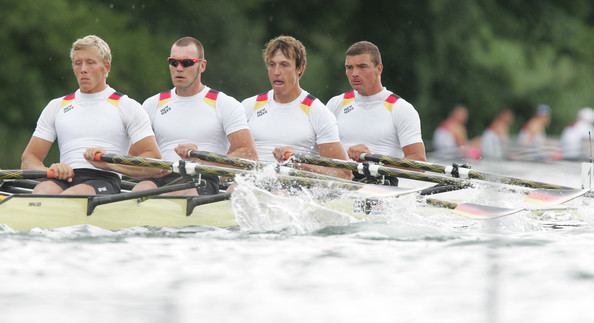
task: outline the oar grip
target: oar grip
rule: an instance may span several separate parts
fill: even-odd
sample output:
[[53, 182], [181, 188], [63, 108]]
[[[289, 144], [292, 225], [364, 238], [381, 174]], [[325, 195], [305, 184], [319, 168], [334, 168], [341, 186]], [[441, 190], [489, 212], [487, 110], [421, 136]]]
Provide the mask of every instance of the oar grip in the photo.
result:
[[55, 178], [57, 177], [56, 174], [53, 169], [47, 169], [46, 177], [49, 178]]
[[96, 152], [93, 157], [93, 160], [96, 161], [101, 161], [101, 158], [103, 154], [100, 152]]

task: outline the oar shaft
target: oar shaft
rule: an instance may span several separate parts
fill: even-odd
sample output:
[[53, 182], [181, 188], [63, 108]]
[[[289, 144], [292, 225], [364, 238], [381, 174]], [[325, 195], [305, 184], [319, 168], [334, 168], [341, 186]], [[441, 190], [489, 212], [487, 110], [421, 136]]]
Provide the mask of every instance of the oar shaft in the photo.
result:
[[0, 180], [17, 179], [28, 179], [49, 178], [55, 178], [55, 175], [53, 171], [49, 169], [47, 170], [25, 170], [18, 169], [14, 170], [0, 170]]
[[168, 161], [141, 157], [135, 157], [111, 154], [102, 154], [95, 157], [95, 159], [110, 163], [133, 166], [157, 168], [171, 171], [175, 173], [191, 175], [202, 174], [208, 174], [220, 176], [227, 176], [231, 177], [237, 174], [246, 172], [245, 170], [198, 164], [190, 162], [186, 162], [182, 161], [174, 163]]
[[505, 184], [532, 188], [553, 189], [570, 189], [570, 187], [537, 181], [535, 181], [483, 172], [471, 169], [458, 168], [454, 173], [454, 168], [432, 163], [421, 162], [400, 158], [378, 154], [362, 154], [360, 159], [364, 160], [381, 163], [388, 165], [424, 170], [444, 174], [451, 176], [458, 177], [462, 170], [468, 178]]
[[189, 150], [188, 154], [189, 157], [196, 158], [207, 161], [220, 163], [240, 168], [247, 169], [253, 169], [259, 166], [258, 162], [251, 160], [241, 158], [233, 157], [228, 156], [211, 152], [194, 150]]
[[361, 160], [369, 161], [399, 167], [428, 171], [432, 172], [445, 174], [445, 166], [437, 164], [430, 163], [417, 161], [408, 159], [399, 158], [391, 156], [378, 154], [371, 154], [363, 153], [360, 157]]
[[[371, 173], [376, 172], [380, 175], [397, 177], [415, 180], [426, 181], [447, 185], [455, 185], [468, 186], [467, 182], [463, 180], [455, 178], [451, 178], [423, 173], [392, 168], [375, 165], [369, 165]], [[356, 162], [325, 158], [308, 154], [298, 153], [293, 156], [297, 162], [305, 163], [322, 166], [348, 169], [352, 171], [358, 172], [363, 174], [363, 169], [366, 165]]]
[[151, 158], [141, 157], [136, 157], [123, 155], [111, 154], [97, 154], [94, 159], [97, 161], [101, 161], [109, 163], [131, 166], [145, 167], [162, 169], [167, 170], [172, 170], [173, 163], [168, 161], [155, 159]]
[[[204, 151], [190, 150], [188, 154], [189, 157], [196, 158], [207, 161], [215, 162], [249, 170], [264, 167], [265, 164], [256, 161], [228, 156], [211, 152]], [[324, 180], [328, 180], [350, 182], [337, 177], [320, 174], [308, 171], [300, 170], [294, 168], [281, 166], [277, 166], [276, 171], [280, 174], [285, 175], [305, 177], [315, 178]]]

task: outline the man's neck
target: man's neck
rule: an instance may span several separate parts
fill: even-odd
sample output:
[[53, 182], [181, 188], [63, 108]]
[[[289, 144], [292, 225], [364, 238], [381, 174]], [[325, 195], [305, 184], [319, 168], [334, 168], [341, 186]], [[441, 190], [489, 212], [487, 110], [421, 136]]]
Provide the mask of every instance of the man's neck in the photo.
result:
[[374, 87], [365, 93], [363, 93], [360, 91], [358, 91], [359, 94], [363, 96], [372, 96], [377, 94], [383, 91], [384, 88], [383, 87], [380, 82], [380, 84], [379, 85]]
[[91, 89], [87, 91], [86, 91], [79, 87], [81, 93], [88, 94], [92, 94], [99, 93], [103, 91], [108, 87], [106, 83], [101, 86]]
[[274, 101], [278, 102], [279, 103], [289, 103], [293, 101], [298, 98], [301, 93], [302, 89], [298, 87], [294, 90], [293, 90], [286, 94], [282, 95], [278, 93], [274, 92]]
[[185, 88], [176, 88], [175, 92], [177, 96], [186, 97], [194, 96], [195, 95], [199, 93], [203, 90], [205, 86], [201, 83], [197, 87]]

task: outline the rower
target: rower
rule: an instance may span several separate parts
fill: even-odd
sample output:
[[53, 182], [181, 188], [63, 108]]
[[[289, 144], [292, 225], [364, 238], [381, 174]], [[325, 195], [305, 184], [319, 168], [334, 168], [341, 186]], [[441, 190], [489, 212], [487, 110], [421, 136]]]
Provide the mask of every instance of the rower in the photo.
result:
[[591, 149], [589, 149], [590, 145], [590, 138], [594, 130], [594, 110], [589, 107], [584, 107], [578, 111], [576, 121], [564, 128], [561, 134], [560, 141], [564, 159], [569, 160], [586, 160], [591, 156], [589, 156]]
[[[326, 157], [345, 160], [347, 157], [340, 140], [335, 117], [329, 112], [321, 101], [300, 87], [299, 82], [305, 71], [307, 59], [306, 54], [306, 49], [300, 41], [290, 36], [279, 36], [269, 41], [266, 46], [263, 55], [267, 68], [268, 76], [272, 89], [259, 95], [245, 99], [242, 103], [245, 109], [249, 126], [254, 137], [259, 158], [265, 162], [286, 161], [296, 152], [311, 153]], [[309, 165], [295, 165], [299, 168], [324, 174], [350, 179], [351, 175], [348, 170]]]
[[345, 66], [346, 75], [352, 89], [329, 100], [327, 106], [336, 116], [340, 133], [340, 138], [347, 149], [348, 156], [358, 162], [362, 153], [376, 153], [422, 161], [426, 160], [425, 148], [422, 138], [419, 114], [410, 103], [382, 86], [381, 77], [383, 66], [380, 51], [376, 45], [367, 41], [360, 41], [350, 46], [346, 51]]
[[[70, 51], [71, 65], [79, 87], [76, 92], [54, 99], [47, 104], [38, 120], [36, 129], [22, 155], [22, 169], [47, 171], [44, 161], [54, 142], [58, 139], [60, 155], [60, 162], [52, 164], [49, 168], [57, 178], [41, 182], [33, 190], [33, 194], [55, 194], [88, 195], [118, 193], [120, 189], [120, 177], [113, 172], [121, 172], [131, 175], [145, 175], [153, 173], [149, 170], [92, 161], [96, 153], [104, 152], [156, 158], [160, 155], [148, 117], [141, 108], [138, 102], [118, 92], [109, 86], [106, 81], [111, 67], [111, 52], [107, 42], [94, 35], [89, 35], [74, 42]], [[109, 171], [97, 169], [102, 168]]]
[[[257, 156], [254, 144], [242, 105], [235, 99], [202, 83], [202, 73], [206, 70], [207, 62], [203, 45], [198, 39], [191, 37], [184, 37], [179, 39], [172, 45], [168, 62], [170, 75], [174, 88], [168, 91], [154, 95], [146, 100], [143, 105], [150, 118], [164, 160], [173, 162], [181, 159], [188, 159], [188, 151], [200, 149], [220, 154], [255, 160]], [[202, 179], [206, 181], [206, 185], [198, 188], [169, 193], [167, 195], [195, 195], [214, 194], [219, 192], [219, 178], [214, 175], [202, 175]], [[169, 184], [180, 179], [180, 174], [168, 174], [168, 175], [140, 182], [133, 191], [151, 189]]]
[[545, 160], [555, 156], [549, 156], [544, 149], [545, 149], [547, 139], [546, 132], [546, 128], [550, 124], [551, 118], [551, 109], [549, 105], [544, 104], [540, 104], [533, 115], [522, 127], [517, 138], [517, 143], [524, 149], [528, 150], [529, 152], [533, 152], [533, 158], [536, 160]]

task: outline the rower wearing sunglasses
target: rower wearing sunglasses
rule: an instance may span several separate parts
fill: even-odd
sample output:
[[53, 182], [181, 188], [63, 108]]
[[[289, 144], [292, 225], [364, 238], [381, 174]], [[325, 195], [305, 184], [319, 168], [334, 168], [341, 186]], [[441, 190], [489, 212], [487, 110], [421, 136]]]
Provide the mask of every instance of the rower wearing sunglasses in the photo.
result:
[[[182, 37], [173, 44], [167, 61], [171, 78], [174, 88], [168, 91], [157, 94], [149, 98], [143, 103], [143, 107], [148, 114], [164, 160], [176, 161], [181, 158], [186, 159], [189, 150], [202, 150], [237, 157], [255, 160], [257, 156], [252, 137], [241, 104], [235, 99], [202, 83], [202, 74], [206, 69], [207, 64], [202, 43], [193, 37]], [[218, 177], [202, 175], [202, 179], [208, 184], [199, 188], [171, 193], [171, 195], [180, 195], [213, 194], [219, 191]], [[159, 187], [180, 180], [180, 175], [170, 174], [162, 177], [141, 182], [134, 187], [135, 191]]]
[[[335, 118], [320, 100], [301, 88], [299, 82], [305, 71], [307, 58], [305, 48], [301, 42], [291, 36], [280, 36], [270, 40], [267, 44], [263, 54], [264, 61], [267, 67], [268, 76], [272, 89], [243, 101], [250, 128], [254, 136], [258, 155], [263, 162], [286, 161], [296, 152], [319, 154], [319, 156], [345, 160], [347, 156], [339, 139], [338, 129]], [[304, 164], [298, 166], [302, 169], [350, 179], [352, 175], [346, 170]]]
[[[70, 53], [73, 71], [79, 87], [75, 92], [55, 99], [49, 102], [42, 112], [30, 141], [22, 155], [22, 169], [47, 170], [44, 162], [55, 140], [59, 143], [60, 161], [52, 164], [49, 168], [56, 178], [44, 181], [34, 187], [33, 194], [57, 194], [80, 195], [111, 194], [120, 192], [120, 176], [113, 172], [121, 172], [133, 176], [150, 175], [153, 171], [133, 167], [110, 164], [92, 161], [95, 153], [102, 152], [156, 158], [161, 158], [148, 117], [141, 108], [138, 102], [116, 91], [106, 83], [112, 60], [110, 48], [105, 41], [93, 34], [74, 41]], [[109, 171], [97, 169], [102, 168]]]

